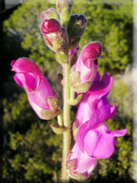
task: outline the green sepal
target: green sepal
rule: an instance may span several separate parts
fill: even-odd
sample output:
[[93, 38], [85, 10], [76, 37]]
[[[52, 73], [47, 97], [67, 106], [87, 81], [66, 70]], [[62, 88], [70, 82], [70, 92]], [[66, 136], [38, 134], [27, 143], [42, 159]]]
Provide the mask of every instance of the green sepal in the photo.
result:
[[57, 116], [60, 111], [56, 110], [57, 111], [51, 110], [41, 110], [41, 115], [47, 120], [51, 119]]
[[79, 84], [80, 80], [80, 72], [78, 71], [74, 72], [73, 72], [70, 77], [71, 81], [71, 85], [72, 87], [78, 84]]
[[72, 68], [70, 79], [70, 83], [74, 91], [80, 93], [84, 93], [88, 91], [90, 85], [90, 81], [84, 82], [85, 83], [80, 83], [80, 72], [78, 71], [74, 71], [75, 69], [75, 64]]
[[84, 93], [88, 91], [90, 84], [90, 82], [84, 82], [86, 83], [82, 83], [78, 85], [74, 86], [72, 86], [74, 90], [75, 91], [79, 93]]
[[55, 111], [58, 110], [59, 112], [60, 108], [60, 103], [58, 98], [54, 97], [48, 97], [47, 100], [49, 105], [51, 109], [51, 110]]
[[[44, 19], [48, 19], [53, 18], [59, 21], [60, 21], [59, 13], [53, 8], [49, 8], [51, 9], [47, 9], [44, 13], [45, 17], [44, 15]], [[52, 10], [52, 11], [51, 12], [51, 10]]]
[[70, 173], [73, 178], [79, 181], [81, 181], [85, 179], [87, 174], [86, 172], [84, 173], [78, 173], [72, 172], [74, 173]]
[[77, 131], [78, 133], [79, 128], [77, 126], [77, 122], [78, 122], [76, 118], [72, 123], [72, 132], [74, 141], [76, 141]]
[[73, 42], [71, 41], [71, 37], [68, 39], [70, 40], [69, 43], [69, 48], [72, 49], [76, 47], [79, 43], [80, 42], [81, 38], [77, 39], [78, 40], [73, 40]]
[[56, 52], [55, 55], [56, 59], [58, 62], [58, 63], [62, 64], [67, 62], [68, 60], [68, 56], [66, 52], [64, 51], [59, 51], [61, 52]]
[[82, 94], [78, 95], [75, 99], [72, 100], [71, 98], [70, 103], [72, 105], [77, 105], [80, 101], [83, 95], [84, 94]]
[[55, 133], [58, 134], [64, 134], [62, 133], [66, 131], [65, 127], [59, 126], [61, 127], [53, 126], [55, 125], [50, 125], [50, 126]]

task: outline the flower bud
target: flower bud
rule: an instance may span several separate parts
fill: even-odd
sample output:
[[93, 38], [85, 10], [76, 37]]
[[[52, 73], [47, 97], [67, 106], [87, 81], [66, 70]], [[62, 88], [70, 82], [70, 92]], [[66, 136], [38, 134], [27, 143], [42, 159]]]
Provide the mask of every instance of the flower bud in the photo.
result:
[[61, 15], [62, 22], [67, 22], [68, 21], [70, 17], [70, 13], [73, 6], [73, 1], [75, 0], [56, 0], [57, 9]]
[[71, 15], [69, 22], [68, 20], [67, 31], [68, 33], [70, 38], [73, 39], [79, 39], [83, 34], [85, 29], [86, 23], [86, 19], [84, 15], [78, 14], [80, 15], [76, 14], [72, 14], [74, 15]]
[[56, 52], [55, 56], [57, 61], [58, 61], [58, 63], [62, 64], [67, 62], [68, 60], [68, 54], [66, 50], [65, 49], [59, 52]]
[[59, 21], [59, 16], [58, 12], [54, 9], [53, 8], [49, 8], [49, 9], [43, 12], [41, 16], [42, 21], [43, 20], [53, 18]]
[[65, 48], [65, 43], [66, 33], [64, 28], [61, 28], [61, 30], [54, 33], [47, 34], [43, 34], [45, 43], [49, 48], [55, 52], [59, 52], [59, 51], [63, 50], [64, 46]]
[[99, 58], [101, 54], [102, 48], [101, 44], [98, 42], [93, 42], [83, 48], [80, 54], [76, 64], [72, 67], [71, 72], [71, 85], [75, 91], [79, 93], [83, 93], [87, 92], [90, 86], [91, 86], [97, 71], [98, 65], [98, 58]]
[[61, 27], [60, 23], [55, 19], [51, 18], [52, 19], [47, 19], [43, 21], [41, 29], [42, 35], [43, 33], [45, 43], [49, 48], [55, 52], [58, 52], [62, 50], [65, 46], [66, 40], [65, 42], [66, 37], [66, 33], [65, 29]]
[[73, 49], [69, 49], [69, 64], [71, 68], [76, 62], [77, 60], [77, 55], [79, 50], [79, 46], [77, 46]]
[[29, 102], [32, 107], [39, 117], [39, 118], [49, 120], [47, 119], [51, 119], [58, 115], [58, 114], [60, 111], [60, 107], [59, 98], [57, 93], [53, 91], [44, 75], [42, 73], [38, 66], [37, 67], [36, 63], [31, 60], [27, 58], [20, 58], [16, 60], [11, 62], [12, 70], [12, 71], [16, 72], [14, 79], [17, 84], [24, 87], [27, 93]]
[[60, 14], [64, 14], [66, 11], [71, 12], [71, 10], [73, 6], [74, 0], [56, 0], [57, 7], [57, 11], [58, 10]]
[[55, 19], [51, 18], [52, 19], [45, 19], [42, 23], [42, 25], [41, 30], [42, 34], [46, 34], [53, 33], [59, 31], [60, 31], [61, 27], [60, 23], [58, 23], [60, 22]]
[[46, 0], [51, 4], [56, 4], [56, 0]]

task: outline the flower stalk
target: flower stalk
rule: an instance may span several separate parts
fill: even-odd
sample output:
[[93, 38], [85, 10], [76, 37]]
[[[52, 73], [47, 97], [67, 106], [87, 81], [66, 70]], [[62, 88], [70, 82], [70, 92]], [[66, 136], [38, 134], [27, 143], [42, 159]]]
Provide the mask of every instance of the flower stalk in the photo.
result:
[[71, 127], [70, 120], [70, 106], [69, 102], [70, 96], [70, 87], [69, 78], [70, 68], [68, 63], [64, 63], [66, 64], [63, 64], [63, 73], [64, 77], [62, 78], [64, 78], [63, 93], [63, 99], [64, 97], [63, 106], [63, 117], [64, 125], [66, 129], [66, 130], [63, 134], [63, 148], [62, 163], [61, 178], [61, 182], [68, 182], [69, 177], [67, 176], [66, 167], [66, 159], [67, 155], [70, 150], [70, 144], [71, 136], [70, 125]]

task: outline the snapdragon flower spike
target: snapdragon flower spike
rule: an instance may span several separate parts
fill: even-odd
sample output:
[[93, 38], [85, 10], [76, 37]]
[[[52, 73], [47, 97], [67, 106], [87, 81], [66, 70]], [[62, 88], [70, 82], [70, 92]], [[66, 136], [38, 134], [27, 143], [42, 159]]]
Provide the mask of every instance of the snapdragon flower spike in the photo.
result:
[[53, 18], [59, 21], [60, 20], [58, 12], [53, 8], [50, 8], [48, 9], [42, 13], [41, 18], [43, 20]]
[[73, 88], [77, 93], [83, 93], [87, 92], [89, 88], [92, 84], [96, 74], [98, 66], [98, 59], [101, 55], [102, 47], [100, 43], [98, 42], [91, 42], [91, 43], [83, 48], [80, 54], [76, 64], [72, 67], [71, 72], [70, 81], [71, 85]]
[[72, 151], [69, 152], [67, 156], [66, 164], [66, 168], [68, 175], [74, 179], [79, 180], [79, 181], [87, 179], [96, 166], [97, 162], [97, 159], [96, 158], [92, 158], [87, 155], [80, 150], [78, 145], [77, 144], [76, 142], [72, 150]]
[[54, 19], [55, 18], [51, 18], [49, 19], [45, 19], [42, 24], [41, 29], [42, 35], [43, 33], [45, 43], [49, 48], [55, 52], [58, 52], [62, 50], [65, 46], [65, 44], [66, 32], [64, 28], [62, 28], [58, 20]]
[[[105, 120], [107, 120], [113, 117], [116, 111], [116, 106], [114, 105], [111, 107], [107, 98], [107, 96], [109, 92], [111, 89], [113, 82], [113, 78], [111, 77], [105, 72], [101, 80], [100, 81], [100, 77], [99, 72], [97, 72], [93, 82], [89, 89], [87, 93], [83, 94], [83, 96], [79, 104], [78, 105], [78, 109], [75, 118], [77, 121], [77, 128], [78, 128], [84, 123], [90, 119], [92, 119], [92, 113], [95, 113], [95, 116], [96, 114], [98, 118]], [[100, 121], [100, 123], [102, 122], [104, 121]], [[84, 114], [83, 112], [84, 110]]]
[[24, 87], [27, 93], [28, 99], [30, 104], [39, 117], [39, 118], [48, 120], [54, 118], [60, 111], [60, 107], [59, 98], [57, 93], [53, 91], [44, 75], [42, 73], [40, 69], [35, 62], [27, 58], [20, 58], [11, 62], [12, 70], [13, 71], [17, 73], [14, 75], [14, 79], [17, 84]]
[[86, 23], [86, 19], [84, 15], [80, 14], [73, 14], [72, 16], [71, 14], [70, 20], [68, 22], [67, 27], [67, 31], [70, 38], [70, 39], [74, 39], [76, 40], [80, 38], [83, 34], [85, 30]]
[[[100, 120], [102, 121], [104, 120], [99, 118], [95, 115], [93, 116], [92, 116], [91, 120], [88, 121], [82, 125], [81, 126], [78, 131], [76, 139], [76, 141], [79, 147], [82, 152], [87, 154], [89, 157], [94, 158], [100, 159], [105, 158], [109, 158], [113, 153], [115, 149], [115, 145], [117, 144], [115, 137], [119, 137], [123, 136], [127, 133], [127, 129], [117, 130], [113, 131], [109, 131], [108, 126], [103, 122], [100, 124], [101, 123], [96, 121]], [[100, 125], [96, 125], [99, 123]]]

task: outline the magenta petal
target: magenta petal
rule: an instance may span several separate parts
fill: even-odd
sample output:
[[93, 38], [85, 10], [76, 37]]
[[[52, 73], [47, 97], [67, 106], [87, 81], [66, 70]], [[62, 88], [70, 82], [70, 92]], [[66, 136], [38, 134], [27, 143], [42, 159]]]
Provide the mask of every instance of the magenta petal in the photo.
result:
[[93, 111], [92, 114], [91, 118], [89, 120], [88, 124], [88, 128], [90, 128], [90, 129], [95, 127], [101, 123], [107, 120], [108, 120], [108, 119], [110, 115], [110, 107], [107, 103], [107, 105], [103, 105], [99, 108]]
[[91, 116], [89, 120], [80, 126], [80, 127], [77, 134], [77, 142], [82, 152], [84, 151], [84, 144], [83, 140], [85, 136], [87, 133], [87, 131], [92, 129], [96, 128], [96, 126], [107, 120], [110, 115], [110, 107], [107, 103], [107, 105], [103, 105], [99, 108], [93, 111]]
[[108, 127], [105, 123], [101, 123], [101, 125], [98, 125], [93, 128], [92, 127], [90, 128], [88, 124], [88, 122], [85, 122], [80, 128], [77, 135], [77, 143], [82, 152], [86, 152], [91, 158], [95, 158], [99, 159], [104, 158], [109, 158], [113, 153], [115, 149], [114, 145], [116, 145], [117, 144], [115, 138], [115, 137], [119, 137], [123, 136], [127, 133], [127, 129], [113, 131], [109, 131]]
[[30, 73], [25, 73], [24, 76], [25, 74], [26, 81], [28, 88], [29, 92], [30, 91], [34, 90], [37, 86], [37, 78], [35, 77], [36, 76]]
[[84, 153], [82, 153], [77, 144], [78, 143], [76, 143], [73, 148], [72, 151], [72, 155], [70, 156], [70, 160], [77, 160], [77, 167], [75, 169], [75, 173], [83, 173], [87, 172], [87, 176], [86, 179], [89, 176], [94, 169], [97, 163], [97, 159], [94, 159], [88, 156]]
[[25, 81], [25, 79], [24, 74], [20, 73], [16, 73], [14, 76], [14, 79], [16, 83], [20, 86], [23, 86], [23, 82], [21, 81]]
[[92, 86], [90, 88], [88, 92], [90, 96], [88, 100], [89, 105], [91, 109], [91, 110], [95, 110], [94, 109], [96, 106], [97, 100], [108, 93], [110, 90], [112, 86], [113, 80], [112, 76], [111, 78], [107, 73], [104, 73], [104, 74], [101, 81], [99, 82], [94, 82]]
[[95, 149], [98, 143], [98, 141], [100, 137], [100, 133], [97, 133], [99, 132], [94, 130], [91, 130], [87, 131], [87, 132], [85, 136], [83, 144], [84, 142], [84, 152], [85, 150], [87, 154], [91, 157], [93, 156], [94, 152]]
[[119, 130], [111, 131], [110, 134], [116, 137], [120, 137], [126, 135], [127, 131], [127, 129], [121, 129], [123, 130]]

